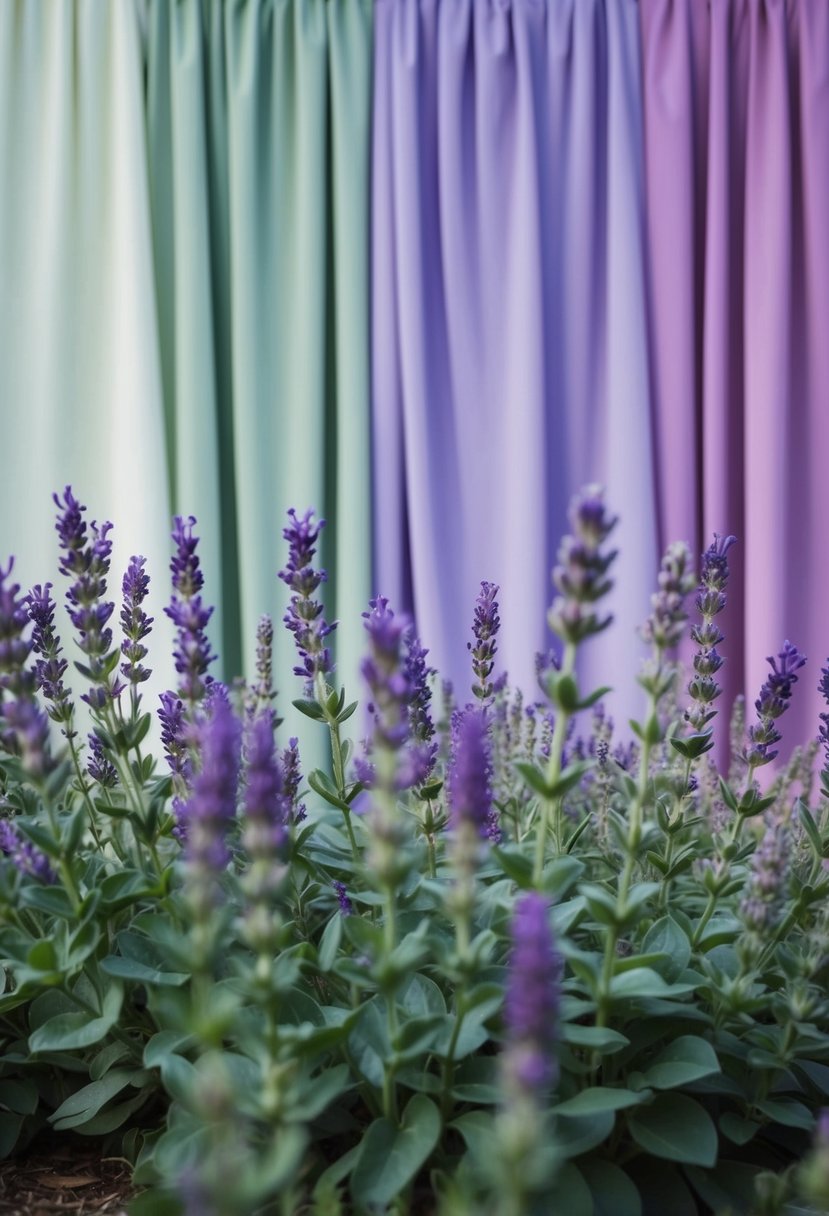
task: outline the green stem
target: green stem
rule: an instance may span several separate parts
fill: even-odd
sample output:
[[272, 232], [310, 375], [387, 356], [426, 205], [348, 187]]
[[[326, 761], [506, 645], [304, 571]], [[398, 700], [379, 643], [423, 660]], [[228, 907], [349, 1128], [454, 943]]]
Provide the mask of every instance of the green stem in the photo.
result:
[[[730, 835], [728, 841], [729, 844], [738, 844], [742, 828], [743, 822], [745, 817], [737, 812], [735, 812]], [[738, 805], [748, 793], [751, 789], [753, 784], [753, 775], [756, 765], [750, 763], [747, 772], [745, 789], [742, 797], [738, 801]]]
[[[543, 872], [546, 842], [550, 827], [550, 817], [555, 805], [556, 810], [556, 824], [557, 846], [560, 852], [561, 844], [561, 799], [550, 799], [546, 798], [542, 800], [541, 811], [537, 828], [535, 858], [532, 881], [533, 888], [540, 888]], [[570, 714], [560, 708], [556, 715], [547, 774], [548, 783], [552, 788], [558, 780], [561, 772], [561, 760]], [[561, 675], [572, 675], [575, 663], [576, 649], [574, 643], [566, 643], [561, 670]]]
[[692, 948], [696, 948], [698, 945], [704, 930], [711, 918], [716, 908], [717, 900], [716, 896], [709, 893], [707, 905], [698, 923], [693, 935], [691, 943]]

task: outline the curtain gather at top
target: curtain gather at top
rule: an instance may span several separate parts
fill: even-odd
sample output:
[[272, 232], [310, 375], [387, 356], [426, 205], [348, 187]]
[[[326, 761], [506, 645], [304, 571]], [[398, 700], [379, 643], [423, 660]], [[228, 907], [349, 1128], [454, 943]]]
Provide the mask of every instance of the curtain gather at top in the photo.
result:
[[432, 663], [454, 680], [463, 701], [470, 681], [466, 646], [476, 592], [482, 578], [501, 584], [501, 667], [530, 694], [535, 688], [534, 655], [551, 644], [545, 616], [553, 595], [550, 574], [570, 495], [586, 480], [604, 481], [611, 506], [623, 517], [613, 538], [621, 551], [611, 606], [617, 617], [612, 628], [585, 648], [584, 683], [608, 682], [621, 691], [616, 706], [638, 713], [636, 625], [645, 618], [657, 564], [651, 455], [644, 258], [642, 127], [637, 6], [629, 0], [513, 0], [378, 0], [375, 10], [372, 188], [372, 380], [377, 583], [394, 602], [412, 607]]

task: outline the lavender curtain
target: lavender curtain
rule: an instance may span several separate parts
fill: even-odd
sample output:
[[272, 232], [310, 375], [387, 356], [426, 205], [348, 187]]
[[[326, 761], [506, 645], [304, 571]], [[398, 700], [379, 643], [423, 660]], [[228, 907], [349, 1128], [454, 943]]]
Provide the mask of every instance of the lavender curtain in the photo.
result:
[[784, 729], [789, 740], [800, 741], [817, 733], [819, 667], [829, 650], [826, 610], [829, 588], [825, 533], [829, 502], [826, 454], [829, 450], [829, 320], [829, 7], [824, 0], [640, 0], [644, 82], [649, 241], [652, 277], [652, 351], [661, 538], [688, 537], [698, 549], [714, 529], [737, 534], [727, 621], [726, 703], [743, 686], [753, 699], [768, 669], [764, 661], [788, 637], [810, 656]]
[[468, 684], [466, 645], [477, 587], [482, 577], [501, 583], [502, 661], [512, 680], [532, 692], [535, 652], [550, 645], [545, 613], [551, 598], [550, 572], [570, 493], [584, 480], [602, 480], [622, 517], [614, 628], [588, 649], [586, 680], [609, 677], [628, 694], [616, 707], [638, 711], [634, 677], [640, 654], [633, 629], [645, 616], [657, 561], [652, 488], [644, 274], [640, 69], [636, 3], [626, 0], [378, 0], [375, 8], [372, 257], [373, 396], [376, 584], [395, 603], [413, 608], [432, 662], [464, 692]]

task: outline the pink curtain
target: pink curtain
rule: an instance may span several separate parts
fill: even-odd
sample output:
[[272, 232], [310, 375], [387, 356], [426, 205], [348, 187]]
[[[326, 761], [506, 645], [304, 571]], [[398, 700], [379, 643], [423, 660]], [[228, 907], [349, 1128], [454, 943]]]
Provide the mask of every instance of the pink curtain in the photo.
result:
[[827, 559], [829, 428], [829, 3], [821, 0], [640, 0], [652, 331], [651, 351], [660, 539], [688, 539], [698, 553], [714, 530], [737, 534], [723, 651], [727, 655], [724, 709], [742, 686], [752, 702], [768, 669], [765, 660], [789, 637], [810, 658], [783, 726], [785, 745], [816, 734], [819, 668], [829, 653], [829, 563]]

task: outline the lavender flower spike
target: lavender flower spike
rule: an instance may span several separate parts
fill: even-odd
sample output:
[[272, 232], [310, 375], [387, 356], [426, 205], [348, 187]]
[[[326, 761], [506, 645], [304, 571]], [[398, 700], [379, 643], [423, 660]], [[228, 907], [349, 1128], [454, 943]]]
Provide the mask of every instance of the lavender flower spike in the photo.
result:
[[772, 670], [763, 685], [755, 705], [759, 722], [749, 728], [749, 746], [744, 757], [752, 768], [762, 766], [775, 758], [779, 752], [768, 750], [782, 738], [774, 723], [786, 710], [798, 677], [796, 672], [807, 663], [805, 657], [787, 640], [778, 656], [769, 656], [767, 660], [771, 666]]
[[507, 1043], [503, 1064], [504, 1083], [509, 1096], [528, 1099], [542, 1104], [548, 1090], [557, 1080], [557, 1065], [554, 1054], [563, 962], [556, 950], [548, 916], [547, 902], [542, 895], [530, 891], [516, 902], [512, 925], [513, 946], [509, 964], [509, 975], [505, 1009], [505, 1024]]
[[467, 644], [472, 656], [472, 664], [475, 677], [472, 688], [474, 696], [485, 703], [491, 698], [494, 692], [494, 685], [489, 681], [494, 665], [494, 658], [497, 648], [496, 639], [500, 624], [496, 596], [500, 588], [492, 583], [482, 581], [481, 588], [476, 604], [473, 622], [473, 632], [475, 639], [475, 645]]
[[717, 712], [711, 706], [722, 691], [715, 678], [724, 661], [716, 648], [723, 640], [723, 635], [713, 619], [726, 605], [725, 591], [729, 572], [726, 554], [737, 539], [731, 535], [724, 537], [715, 532], [713, 541], [702, 557], [699, 589], [695, 603], [703, 620], [691, 628], [691, 637], [698, 648], [693, 660], [694, 675], [687, 686], [692, 702], [685, 713], [685, 719], [695, 732], [702, 732]]
[[821, 678], [817, 689], [822, 695], [827, 704], [827, 711], [819, 715], [820, 723], [818, 739], [824, 750], [824, 767], [821, 773], [822, 790], [825, 796], [829, 797], [829, 658], [821, 670]]
[[38, 657], [35, 664], [35, 677], [37, 686], [47, 703], [47, 713], [52, 720], [64, 725], [64, 733], [68, 739], [74, 738], [76, 733], [69, 726], [74, 710], [70, 694], [63, 681], [69, 663], [62, 656], [62, 647], [54, 626], [55, 603], [51, 596], [52, 583], [33, 586], [26, 599], [30, 621], [34, 624], [31, 637], [33, 651]]
[[72, 580], [66, 594], [68, 615], [76, 632], [78, 645], [86, 656], [86, 663], [78, 667], [93, 685], [82, 698], [94, 709], [100, 710], [119, 697], [125, 686], [112, 677], [112, 629], [107, 625], [115, 607], [113, 602], [105, 599], [112, 546], [110, 535], [112, 524], [108, 521], [99, 526], [93, 520], [89, 536], [83, 516], [86, 509], [72, 494], [71, 487], [66, 486], [62, 500], [56, 493], [52, 497], [59, 510], [56, 527], [63, 552], [59, 563], [61, 572]]
[[604, 630], [612, 620], [611, 616], [600, 618], [593, 606], [613, 587], [608, 571], [618, 552], [602, 552], [601, 548], [619, 518], [610, 516], [605, 505], [602, 488], [591, 484], [573, 498], [569, 511], [569, 520], [574, 533], [562, 538], [552, 575], [553, 581], [560, 594], [554, 601], [548, 616], [550, 627], [567, 645], [576, 645], [588, 637]]
[[23, 636], [29, 621], [26, 602], [19, 594], [20, 585], [7, 582], [14, 565], [13, 558], [6, 569], [0, 568], [0, 748], [20, 757], [25, 768], [32, 776], [42, 776], [48, 766], [48, 720], [34, 698], [36, 675], [26, 666], [33, 644]]
[[175, 668], [180, 677], [178, 695], [187, 705], [191, 716], [204, 697], [212, 678], [207, 671], [215, 657], [205, 631], [213, 611], [212, 607], [205, 605], [200, 594], [204, 580], [196, 550], [199, 539], [192, 533], [197, 520], [191, 516], [186, 519], [175, 516], [172, 537], [176, 547], [170, 564], [174, 593], [165, 612], [177, 628], [174, 656]]
[[423, 746], [426, 757], [426, 772], [424, 780], [431, 774], [438, 751], [438, 744], [434, 741], [435, 729], [430, 710], [432, 693], [429, 684], [429, 677], [434, 674], [434, 669], [428, 668], [425, 660], [429, 650], [422, 647], [413, 629], [406, 636], [406, 650], [404, 664], [404, 672], [410, 687], [410, 697], [408, 713], [411, 738]]
[[288, 629], [294, 636], [301, 663], [294, 668], [294, 674], [304, 677], [312, 687], [317, 675], [324, 677], [332, 671], [331, 654], [324, 640], [336, 629], [336, 622], [329, 625], [323, 617], [323, 604], [312, 597], [327, 576], [325, 570], [315, 570], [311, 564], [320, 532], [326, 523], [323, 519], [315, 523], [313, 510], [309, 509], [301, 519], [292, 507], [288, 512], [291, 522], [283, 531], [283, 537], [289, 542], [289, 555], [286, 567], [277, 575], [293, 592], [288, 609], [283, 619]]
[[195, 730], [201, 761], [200, 770], [194, 778], [192, 792], [182, 814], [186, 830], [186, 857], [191, 893], [191, 901], [198, 916], [206, 914], [214, 900], [216, 881], [229, 860], [226, 838], [227, 832], [236, 814], [236, 800], [240, 768], [241, 726], [227, 700], [219, 695], [213, 699], [206, 717]]
[[243, 844], [251, 861], [273, 862], [287, 838], [286, 825], [290, 811], [290, 800], [286, 798], [283, 770], [275, 749], [272, 712], [264, 711], [253, 720], [247, 738], [244, 805], [245, 825]]
[[691, 565], [691, 555], [688, 547], [683, 541], [670, 544], [662, 558], [658, 579], [658, 590], [651, 598], [651, 614], [640, 631], [644, 641], [654, 646], [658, 651], [671, 650], [680, 642], [687, 616], [684, 605], [685, 598], [694, 588], [695, 578]]
[[492, 778], [493, 771], [488, 726], [485, 712], [477, 707], [470, 706], [456, 716], [452, 724], [451, 753], [447, 781], [447, 788], [450, 813], [450, 824], [457, 833], [468, 827], [479, 839], [488, 836], [492, 828], [491, 820], [493, 807]]
[[15, 826], [6, 819], [0, 818], [0, 856], [5, 855], [20, 873], [36, 878], [45, 884], [54, 884], [57, 879], [46, 856], [29, 842], [22, 839]]
[[150, 670], [140, 665], [149, 652], [143, 644], [143, 639], [150, 633], [153, 619], [147, 615], [142, 606], [149, 589], [149, 576], [144, 572], [145, 558], [141, 556], [132, 556], [122, 582], [123, 604], [120, 617], [124, 640], [121, 645], [121, 653], [126, 661], [121, 663], [121, 672], [132, 686], [145, 682], [151, 674]]

